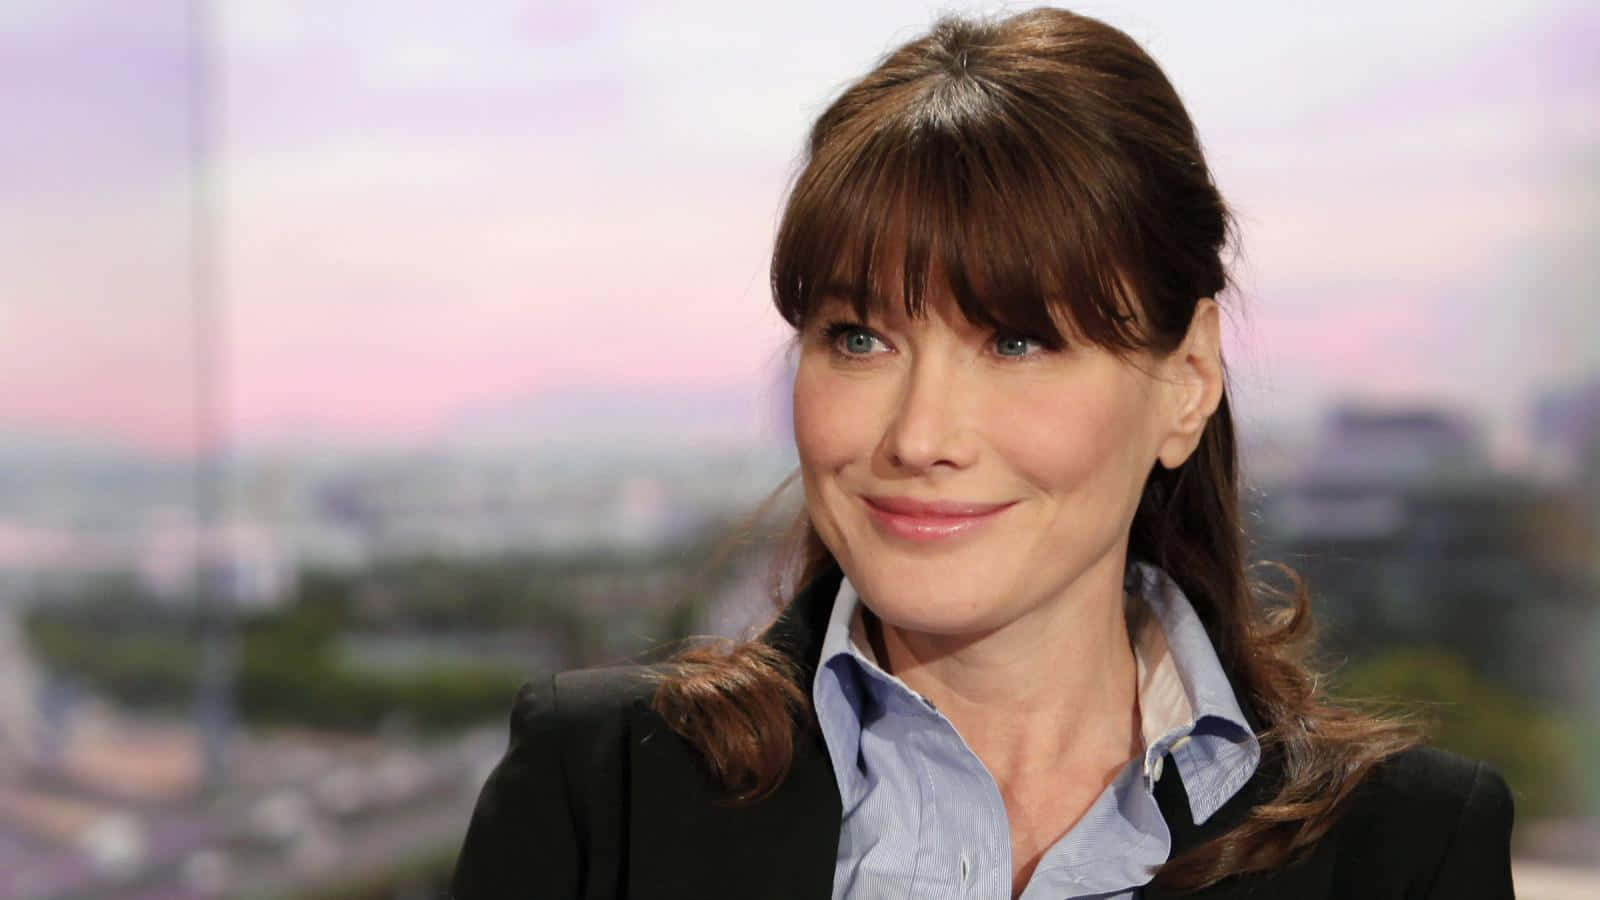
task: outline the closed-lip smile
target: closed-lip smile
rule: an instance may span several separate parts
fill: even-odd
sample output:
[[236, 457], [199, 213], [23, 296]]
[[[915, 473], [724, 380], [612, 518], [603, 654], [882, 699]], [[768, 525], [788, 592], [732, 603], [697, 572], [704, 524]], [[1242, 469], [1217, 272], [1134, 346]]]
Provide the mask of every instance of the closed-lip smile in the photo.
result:
[[923, 500], [907, 497], [875, 495], [862, 495], [870, 517], [879, 530], [893, 537], [919, 542], [940, 541], [968, 534], [990, 521], [1017, 501], [991, 503], [951, 500]]

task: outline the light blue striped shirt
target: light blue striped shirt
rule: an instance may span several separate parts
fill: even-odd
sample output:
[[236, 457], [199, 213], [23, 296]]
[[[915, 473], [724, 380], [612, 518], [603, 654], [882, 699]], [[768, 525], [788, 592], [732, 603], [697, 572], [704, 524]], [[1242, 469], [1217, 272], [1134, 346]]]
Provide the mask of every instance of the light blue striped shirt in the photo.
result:
[[[1010, 830], [1003, 800], [991, 775], [950, 723], [931, 704], [877, 664], [864, 634], [858, 594], [846, 578], [834, 602], [813, 687], [814, 703], [838, 783], [843, 812], [833, 889], [834, 900], [884, 900], [888, 898], [977, 898], [1008, 900], [1012, 896]], [[1068, 900], [1072, 898], [1133, 898], [1170, 854], [1170, 834], [1152, 791], [1167, 761], [1177, 766], [1196, 824], [1206, 821], [1251, 777], [1261, 754], [1202, 623], [1176, 583], [1157, 567], [1137, 562], [1129, 567], [1126, 587], [1133, 597], [1143, 597], [1151, 613], [1134, 641], [1144, 744], [1143, 758], [1129, 760], [1079, 821], [1044, 852], [1020, 900]]]

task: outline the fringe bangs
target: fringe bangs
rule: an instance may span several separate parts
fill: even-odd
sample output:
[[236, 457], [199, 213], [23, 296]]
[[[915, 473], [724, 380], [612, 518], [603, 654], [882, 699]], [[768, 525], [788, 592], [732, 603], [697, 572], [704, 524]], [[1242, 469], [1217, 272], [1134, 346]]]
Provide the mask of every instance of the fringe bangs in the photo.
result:
[[1072, 341], [1088, 341], [1118, 353], [1149, 345], [1137, 322], [1143, 317], [1137, 297], [1148, 296], [1135, 255], [1132, 174], [1105, 172], [1104, 153], [1059, 130], [1037, 131], [1027, 124], [1034, 114], [998, 90], [969, 77], [934, 89], [912, 83], [878, 97], [855, 117], [818, 124], [806, 165], [793, 186], [777, 238], [771, 270], [773, 298], [784, 320], [800, 329], [823, 298], [847, 300], [863, 318], [898, 297], [908, 316], [922, 316], [931, 293], [945, 291], [972, 323], [1026, 335], [1055, 350]]

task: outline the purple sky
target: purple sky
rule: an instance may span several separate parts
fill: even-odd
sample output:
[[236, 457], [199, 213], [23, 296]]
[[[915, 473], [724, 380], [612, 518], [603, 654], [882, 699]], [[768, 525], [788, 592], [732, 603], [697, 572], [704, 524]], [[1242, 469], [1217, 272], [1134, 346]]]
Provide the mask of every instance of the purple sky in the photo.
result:
[[[751, 410], [768, 410], [786, 336], [766, 297], [765, 266], [775, 215], [806, 125], [841, 85], [929, 21], [927, 3], [824, 3], [780, 11], [749, 4], [571, 3], [228, 3], [213, 49], [221, 63], [218, 241], [225, 328], [220, 379], [231, 442], [403, 443], [439, 439], [489, 411], [530, 403], [566, 410], [581, 392], [747, 398]], [[1274, 4], [1101, 3], [1077, 7], [1124, 27], [1165, 65], [1196, 118], [1221, 187], [1239, 211], [1245, 241], [1230, 354], [1247, 422], [1303, 423], [1334, 395], [1437, 400], [1509, 423], [1533, 388], [1600, 370], [1594, 248], [1600, 225], [1600, 16], [1584, 4], [1347, 3], [1316, 15]], [[0, 116], [16, 124], [0, 142], [0, 374], [0, 430], [34, 430], [182, 451], [193, 437], [193, 320], [190, 294], [188, 96], [183, 5], [38, 2], [0, 11]], [[750, 415], [750, 437], [774, 434], [770, 416]]]

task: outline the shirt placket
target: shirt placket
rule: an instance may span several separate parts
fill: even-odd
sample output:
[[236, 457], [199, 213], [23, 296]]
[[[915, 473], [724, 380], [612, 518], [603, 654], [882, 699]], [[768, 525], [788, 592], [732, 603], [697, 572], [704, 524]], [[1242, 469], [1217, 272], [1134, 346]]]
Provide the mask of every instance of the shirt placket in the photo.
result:
[[922, 760], [924, 797], [930, 812], [925, 821], [938, 824], [938, 832], [924, 837], [925, 854], [918, 871], [930, 876], [928, 886], [938, 888], [922, 896], [945, 896], [953, 886], [953, 897], [976, 900], [1007, 900], [1010, 896], [1009, 824], [1002, 799], [993, 779], [947, 719], [926, 705], [921, 710], [930, 751]]

